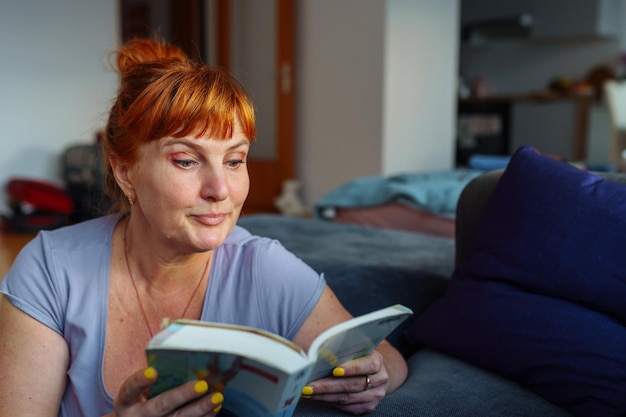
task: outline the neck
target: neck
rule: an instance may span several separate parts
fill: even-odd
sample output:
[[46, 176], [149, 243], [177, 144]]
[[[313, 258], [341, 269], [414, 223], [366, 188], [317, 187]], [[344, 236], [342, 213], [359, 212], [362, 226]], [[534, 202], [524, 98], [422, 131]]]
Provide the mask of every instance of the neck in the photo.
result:
[[170, 248], [156, 247], [149, 244], [143, 239], [137, 238], [138, 234], [133, 232], [134, 228], [130, 221], [130, 217], [127, 217], [123, 229], [123, 247], [137, 284], [148, 291], [156, 291], [165, 295], [188, 288], [191, 283], [195, 284], [195, 278], [201, 274], [208, 275], [212, 261], [213, 251], [198, 253], [173, 253]]
[[[129, 279], [132, 285], [140, 312], [151, 338], [154, 334], [153, 327], [154, 316], [158, 316], [159, 323], [165, 317], [175, 319], [186, 317], [189, 313], [196, 317], [197, 312], [191, 313], [197, 309], [191, 308], [195, 301], [196, 305], [203, 305], [198, 300], [198, 292], [204, 294], [206, 290], [198, 291], [208, 277], [208, 273], [212, 258], [212, 252], [208, 256], [199, 273], [191, 272], [187, 269], [179, 266], [176, 270], [181, 272], [186, 277], [185, 281], [178, 279], [173, 280], [168, 277], [168, 282], [176, 282], [176, 286], [180, 287], [180, 282], [185, 283], [184, 288], [172, 292], [168, 291], [159, 298], [160, 287], [158, 292], [150, 291], [155, 289], [153, 279], [143, 279], [143, 283], [148, 283], [152, 285], [144, 285], [143, 291], [140, 291], [131, 263], [129, 252], [131, 245], [129, 241], [128, 229], [129, 221], [124, 226], [123, 244], [124, 258]], [[150, 276], [142, 273], [143, 277]], [[195, 277], [194, 281], [189, 277]]]

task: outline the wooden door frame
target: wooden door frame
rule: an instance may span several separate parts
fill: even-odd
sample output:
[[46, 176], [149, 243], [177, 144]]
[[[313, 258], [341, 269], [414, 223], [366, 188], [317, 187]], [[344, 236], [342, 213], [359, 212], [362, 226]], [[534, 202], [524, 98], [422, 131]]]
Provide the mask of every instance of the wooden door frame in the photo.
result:
[[[250, 192], [244, 208], [244, 214], [263, 212], [278, 212], [274, 204], [274, 198], [281, 194], [283, 181], [295, 178], [295, 95], [294, 91], [295, 67], [296, 0], [276, 0], [277, 13], [276, 28], [276, 68], [278, 72], [276, 86], [276, 130], [275, 159], [264, 159], [248, 158], [247, 165], [251, 182]], [[217, 64], [228, 70], [231, 70], [231, 5], [230, 0], [217, 0], [216, 5], [218, 39], [217, 44]]]

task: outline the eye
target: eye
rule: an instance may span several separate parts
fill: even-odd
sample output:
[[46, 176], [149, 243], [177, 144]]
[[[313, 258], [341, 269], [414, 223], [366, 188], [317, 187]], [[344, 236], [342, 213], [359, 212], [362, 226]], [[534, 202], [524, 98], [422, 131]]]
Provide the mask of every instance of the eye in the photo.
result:
[[227, 166], [231, 168], [236, 168], [245, 163], [245, 161], [241, 159], [233, 159], [235, 160], [231, 160], [227, 161]]
[[197, 163], [193, 160], [189, 159], [174, 159], [173, 162], [177, 165], [183, 168], [190, 168]]

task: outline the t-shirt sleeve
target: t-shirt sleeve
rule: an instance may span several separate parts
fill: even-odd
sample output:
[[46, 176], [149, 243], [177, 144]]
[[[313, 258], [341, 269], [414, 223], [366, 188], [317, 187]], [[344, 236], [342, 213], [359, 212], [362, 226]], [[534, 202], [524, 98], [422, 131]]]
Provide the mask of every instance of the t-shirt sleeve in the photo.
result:
[[53, 279], [52, 266], [53, 260], [50, 251], [46, 249], [45, 233], [40, 233], [25, 246], [20, 252], [0, 285], [0, 292], [16, 307], [61, 335], [63, 333], [64, 311], [62, 297], [58, 284]]
[[273, 239], [269, 244], [263, 245], [263, 250], [257, 251], [253, 261], [253, 269], [259, 284], [254, 286], [260, 292], [259, 297], [268, 301], [264, 312], [260, 312], [265, 318], [267, 327], [277, 326], [275, 332], [289, 339], [293, 339], [319, 300], [326, 285], [324, 277]]

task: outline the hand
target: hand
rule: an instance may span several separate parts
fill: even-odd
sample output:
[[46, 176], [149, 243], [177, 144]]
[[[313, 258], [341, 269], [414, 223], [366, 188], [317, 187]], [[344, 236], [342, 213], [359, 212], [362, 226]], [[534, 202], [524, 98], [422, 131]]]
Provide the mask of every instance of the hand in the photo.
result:
[[312, 382], [303, 389], [303, 397], [329, 403], [340, 410], [354, 414], [365, 414], [373, 411], [387, 393], [387, 384], [389, 377], [382, 356], [377, 350], [370, 355], [347, 362], [335, 368], [332, 377], [320, 379]]
[[192, 381], [162, 393], [152, 398], [148, 398], [147, 390], [155, 381], [157, 376], [154, 368], [147, 368], [146, 370], [137, 372], [132, 375], [124, 382], [114, 403], [114, 417], [161, 417], [174, 415], [179, 416], [215, 416], [222, 409], [223, 396], [221, 392], [208, 393], [208, 384], [204, 381]]

